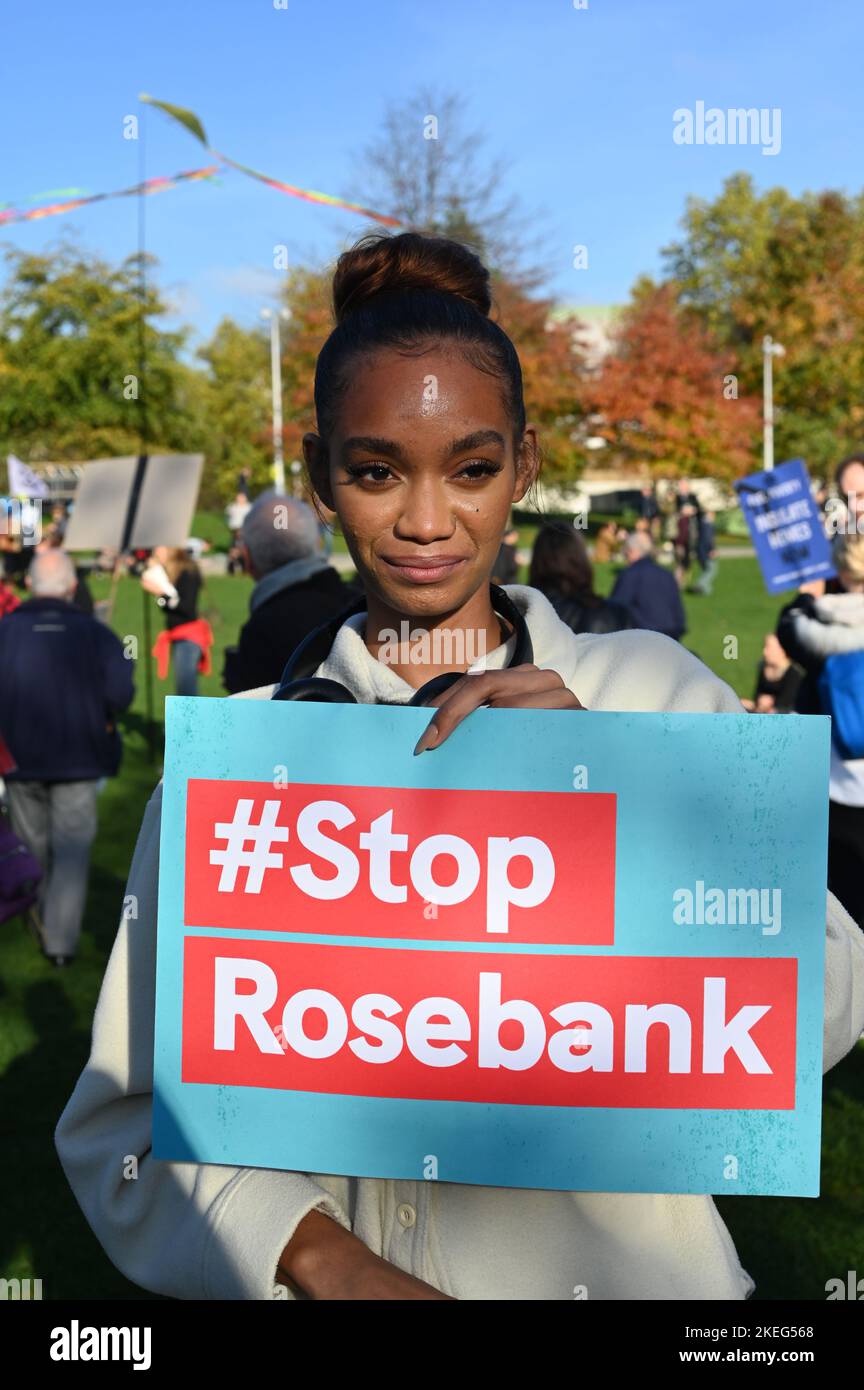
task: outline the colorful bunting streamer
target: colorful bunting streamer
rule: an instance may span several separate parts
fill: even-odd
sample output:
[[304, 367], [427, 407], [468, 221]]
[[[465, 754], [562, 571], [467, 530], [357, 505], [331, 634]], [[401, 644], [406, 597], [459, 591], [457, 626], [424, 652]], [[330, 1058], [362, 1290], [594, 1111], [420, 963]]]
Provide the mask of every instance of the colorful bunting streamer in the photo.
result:
[[[32, 195], [18, 201], [30, 203], [40, 203], [49, 198], [69, 198], [87, 196], [87, 190], [76, 188], [55, 189]], [[14, 207], [14, 202], [0, 202], [0, 211]]]
[[341, 208], [370, 218], [384, 225], [394, 227], [403, 225], [399, 219], [374, 211], [355, 203], [309, 189], [303, 189], [272, 178], [221, 153], [210, 146], [202, 122], [192, 111], [167, 102], [160, 101], [147, 94], [141, 93], [138, 99], [159, 109], [181, 124], [216, 158], [233, 168], [281, 192], [312, 202]]
[[202, 122], [191, 110], [142, 94], [140, 100], [158, 108], [190, 132], [220, 164], [178, 173], [170, 177], [152, 178], [129, 188], [89, 195], [76, 188], [55, 190], [23, 200], [31, 203], [42, 197], [70, 195], [62, 201], [27, 209], [0, 202], [0, 226], [36, 220], [72, 211], [80, 207], [113, 198], [157, 193], [176, 187], [182, 182], [210, 179], [221, 172], [220, 165], [228, 166], [278, 191], [310, 202], [341, 208], [372, 219], [386, 226], [397, 227], [404, 225], [399, 219], [375, 211], [350, 201], [310, 189], [304, 189], [270, 177], [215, 150], [210, 146]]
[[27, 210], [12, 208], [8, 210], [0, 210], [0, 226], [34, 220], [71, 211], [79, 207], [112, 198], [131, 196], [140, 194], [147, 195], [172, 189], [185, 181], [195, 181], [212, 178], [220, 172], [220, 165], [211, 165], [204, 168], [181, 172], [173, 176], [152, 178], [130, 188], [80, 197]]
[[374, 211], [352, 202], [312, 190], [303, 189], [272, 178], [247, 166], [241, 164], [215, 151], [211, 151], [226, 164], [256, 179], [277, 190], [308, 201], [342, 208], [373, 219], [384, 225], [394, 227], [403, 225], [398, 219]]

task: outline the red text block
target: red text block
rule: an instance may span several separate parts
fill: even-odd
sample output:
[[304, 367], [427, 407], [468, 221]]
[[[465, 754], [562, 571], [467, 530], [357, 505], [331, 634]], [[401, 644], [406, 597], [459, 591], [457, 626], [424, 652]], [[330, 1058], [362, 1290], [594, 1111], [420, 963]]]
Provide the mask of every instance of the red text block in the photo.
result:
[[412, 789], [296, 784], [276, 788], [270, 783], [192, 779], [188, 783], [186, 817], [185, 924], [189, 926], [415, 939], [531, 942], [542, 944], [612, 944], [614, 939], [615, 838], [616, 797], [612, 794]]
[[183, 1082], [385, 1097], [561, 1106], [751, 1109], [794, 1109], [797, 965], [794, 959], [584, 957], [506, 952], [442, 951], [195, 937], [185, 940], [182, 1070]]

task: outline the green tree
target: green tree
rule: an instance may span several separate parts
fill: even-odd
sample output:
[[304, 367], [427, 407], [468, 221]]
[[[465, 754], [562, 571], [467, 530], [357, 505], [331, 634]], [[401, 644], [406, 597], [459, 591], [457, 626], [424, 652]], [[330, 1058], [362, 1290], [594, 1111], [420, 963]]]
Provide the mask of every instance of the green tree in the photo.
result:
[[864, 444], [864, 196], [849, 197], [837, 192], [806, 193], [798, 199], [780, 187], [757, 193], [748, 174], [730, 177], [714, 202], [690, 198], [683, 222], [684, 238], [664, 249], [667, 278], [682, 306], [704, 324], [715, 344], [734, 353], [742, 396], [762, 392], [762, 337], [769, 333], [786, 348], [786, 355], [775, 364], [775, 448], [778, 459], [803, 455], [814, 475], [827, 475], [841, 456]]
[[272, 452], [269, 342], [263, 329], [244, 329], [225, 316], [208, 342], [196, 354], [207, 366], [207, 374], [198, 385], [199, 433], [204, 440], [208, 462], [201, 498], [202, 506], [223, 505], [235, 494], [238, 474], [243, 470], [249, 470], [253, 492], [269, 486]]
[[[167, 310], [151, 280], [142, 290], [139, 259], [134, 255], [115, 267], [67, 242], [42, 255], [9, 248], [5, 254], [7, 277], [0, 294], [0, 439], [3, 448], [32, 461], [73, 459], [139, 452], [143, 432], [152, 450], [185, 450], [200, 444], [200, 439], [191, 436], [196, 382], [179, 358], [187, 333], [166, 331], [155, 323]], [[148, 275], [155, 263], [148, 257]]]
[[[233, 495], [239, 470], [249, 469], [253, 492], [272, 486], [272, 417], [269, 331], [265, 328], [245, 329], [225, 317], [208, 343], [196, 354], [208, 366], [202, 394], [204, 417], [202, 424], [212, 465], [205, 502], [217, 497], [222, 505]], [[316, 358], [332, 327], [330, 304], [330, 274], [313, 268], [293, 267], [286, 276], [281, 307], [289, 313], [280, 323], [283, 420], [283, 450], [290, 488], [290, 463], [302, 458], [302, 434], [315, 428], [313, 388]]]

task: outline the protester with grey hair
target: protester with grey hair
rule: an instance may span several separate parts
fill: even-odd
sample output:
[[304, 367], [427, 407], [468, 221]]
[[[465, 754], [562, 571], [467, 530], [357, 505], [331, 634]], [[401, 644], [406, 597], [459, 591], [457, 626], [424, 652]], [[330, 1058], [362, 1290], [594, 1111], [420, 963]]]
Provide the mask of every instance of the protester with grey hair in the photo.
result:
[[244, 518], [239, 536], [246, 570], [257, 582], [250, 598], [250, 618], [241, 630], [238, 647], [226, 649], [222, 684], [230, 694], [278, 682], [291, 653], [310, 632], [339, 613], [357, 597], [357, 591], [343, 583], [336, 570], [329, 565], [321, 547], [318, 518], [312, 508], [301, 500], [270, 492], [259, 497]]
[[611, 601], [624, 607], [628, 612], [635, 627], [659, 632], [678, 640], [686, 630], [686, 620], [678, 586], [673, 576], [653, 559], [653, 542], [648, 534], [636, 531], [626, 538], [624, 550], [627, 567], [618, 577], [610, 597]]
[[34, 556], [26, 580], [32, 596], [0, 623], [0, 729], [16, 767], [5, 774], [12, 828], [44, 868], [36, 923], [44, 953], [56, 965], [66, 965], [76, 954], [86, 896], [90, 850], [97, 826], [96, 801], [99, 780], [117, 772], [122, 752], [116, 717], [130, 705], [134, 693], [132, 661], [126, 658], [122, 644], [106, 625], [72, 606], [77, 580], [73, 563], [64, 551], [52, 548]]

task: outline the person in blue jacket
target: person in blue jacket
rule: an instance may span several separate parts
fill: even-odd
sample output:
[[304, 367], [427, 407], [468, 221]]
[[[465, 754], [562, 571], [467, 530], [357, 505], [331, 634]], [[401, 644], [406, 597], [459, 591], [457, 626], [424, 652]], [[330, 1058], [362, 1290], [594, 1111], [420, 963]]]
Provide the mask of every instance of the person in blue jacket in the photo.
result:
[[678, 586], [672, 574], [662, 568], [653, 558], [653, 543], [647, 534], [637, 531], [630, 535], [625, 543], [625, 558], [628, 566], [618, 577], [610, 597], [611, 601], [623, 607], [628, 611], [635, 627], [659, 632], [678, 640], [686, 631], [686, 618]]
[[66, 965], [74, 957], [80, 936], [89, 869], [90, 848], [97, 829], [96, 799], [100, 779], [117, 773], [123, 751], [115, 720], [134, 698], [133, 666], [119, 640], [104, 623], [72, 606], [77, 580], [74, 566], [65, 551], [54, 549], [35, 555], [27, 575], [31, 597], [0, 623], [0, 729], [16, 767], [5, 774], [12, 828], [44, 867], [37, 923], [44, 953], [55, 965]]

